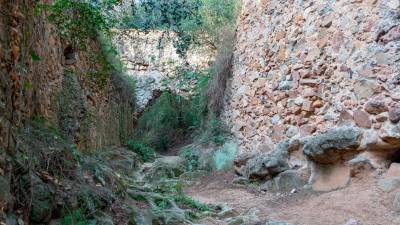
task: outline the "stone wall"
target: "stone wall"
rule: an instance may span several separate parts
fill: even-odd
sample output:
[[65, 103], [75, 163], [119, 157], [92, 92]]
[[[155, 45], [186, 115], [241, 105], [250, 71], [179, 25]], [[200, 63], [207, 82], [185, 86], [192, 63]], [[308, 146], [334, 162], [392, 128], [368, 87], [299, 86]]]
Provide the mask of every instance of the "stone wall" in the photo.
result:
[[0, 68], [1, 72], [0, 105], [0, 140], [1, 148], [7, 148], [16, 144], [15, 134], [31, 120], [39, 118], [47, 121], [62, 132], [69, 139], [78, 145], [82, 149], [98, 149], [111, 145], [119, 145], [132, 135], [133, 129], [134, 100], [129, 92], [128, 87], [122, 82], [120, 74], [105, 74], [106, 78], [101, 86], [97, 80], [93, 79], [93, 74], [102, 72], [102, 62], [97, 59], [101, 56], [101, 46], [98, 40], [87, 41], [87, 49], [72, 48], [69, 44], [62, 40], [55, 27], [48, 22], [47, 17], [43, 11], [38, 16], [34, 9], [36, 3], [23, 1], [16, 1], [12, 3], [7, 1], [0, 1], [1, 8], [0, 27]]
[[237, 138], [242, 152], [268, 151], [274, 148], [274, 144], [287, 139], [302, 138], [323, 133], [342, 125], [359, 127], [363, 132], [363, 138], [370, 144], [362, 146], [363, 150], [397, 148], [399, 143], [394, 140], [398, 134], [397, 123], [400, 119], [400, 86], [399, 78], [400, 66], [398, 54], [400, 39], [399, 0], [312, 1], [302, 0], [263, 0], [255, 1], [245, 0], [238, 23], [237, 40], [234, 63], [234, 74], [230, 81], [225, 107], [225, 117], [232, 127], [232, 131]]
[[115, 30], [113, 39], [119, 54], [126, 67], [127, 74], [135, 79], [137, 88], [136, 91], [137, 103], [139, 110], [144, 109], [158, 92], [164, 90], [169, 89], [174, 86], [173, 80], [176, 76], [177, 68], [181, 67], [192, 69], [206, 69], [213, 59], [214, 51], [210, 48], [206, 46], [195, 46], [189, 49], [186, 56], [182, 57], [177, 54], [173, 41], [176, 37], [175, 33], [163, 31], [152, 31], [144, 32], [131, 29], [126, 30]]

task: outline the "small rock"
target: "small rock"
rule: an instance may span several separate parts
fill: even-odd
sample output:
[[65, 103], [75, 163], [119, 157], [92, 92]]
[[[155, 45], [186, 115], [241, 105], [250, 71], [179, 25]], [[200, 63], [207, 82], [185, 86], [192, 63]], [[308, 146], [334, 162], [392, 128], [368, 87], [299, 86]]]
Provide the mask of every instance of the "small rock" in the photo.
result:
[[277, 115], [274, 115], [271, 119], [271, 123], [275, 125], [279, 123], [280, 121], [280, 116], [276, 114]]
[[259, 224], [260, 222], [260, 221], [257, 215], [259, 213], [259, 209], [255, 208], [251, 208], [251, 209], [244, 213], [236, 217], [234, 217], [230, 219], [228, 219], [228, 225], [237, 225], [250, 224], [248, 225], [255, 224]]
[[302, 110], [309, 112], [310, 112], [314, 111], [312, 104], [312, 102], [308, 100], [304, 100], [302, 107]]
[[323, 106], [324, 105], [322, 101], [321, 100], [317, 100], [313, 102], [312, 107], [317, 108], [319, 108]]
[[366, 105], [365, 106], [365, 111], [371, 114], [379, 114], [383, 112], [386, 112], [388, 109], [384, 101], [379, 100], [376, 99], [368, 101]]
[[300, 131], [301, 135], [306, 136], [313, 134], [316, 130], [316, 126], [314, 125], [308, 124], [304, 124], [306, 125], [302, 125], [300, 128]]
[[396, 104], [396, 105], [389, 108], [389, 119], [392, 123], [396, 123], [400, 121], [400, 104]]
[[353, 116], [350, 112], [345, 110], [346, 111], [341, 111], [339, 117], [340, 124], [341, 123], [345, 123], [351, 121], [353, 121]]
[[289, 126], [289, 127], [286, 132], [286, 136], [290, 138], [298, 134], [299, 132], [299, 131], [298, 127], [294, 126]]
[[387, 121], [387, 120], [389, 116], [387, 112], [383, 112], [385, 113], [378, 114], [375, 118], [377, 122], [383, 122]]
[[237, 216], [240, 214], [237, 211], [230, 207], [225, 204], [222, 204], [217, 206], [221, 211], [216, 215], [221, 219], [223, 219]]
[[400, 100], [400, 92], [393, 92], [395, 93], [391, 93], [390, 96], [393, 100], [398, 101]]
[[271, 138], [274, 142], [278, 142], [280, 141], [284, 138], [285, 128], [284, 126], [280, 125], [275, 125], [272, 127], [272, 131]]
[[290, 90], [293, 86], [293, 81], [281, 81], [279, 84], [279, 90]]
[[372, 124], [369, 114], [361, 110], [357, 110], [353, 111], [353, 116], [356, 123], [359, 127], [366, 128], [371, 128]]
[[400, 145], [400, 128], [399, 124], [392, 124], [388, 122], [385, 122], [382, 127], [379, 131], [379, 136], [383, 141], [393, 145], [393, 147]]
[[301, 79], [300, 82], [300, 84], [305, 85], [307, 85], [311, 87], [315, 87], [319, 85], [321, 82], [321, 80], [317, 79]]
[[317, 95], [313, 88], [305, 88], [302, 94], [303, 97], [312, 97]]
[[356, 81], [354, 84], [354, 91], [356, 95], [358, 100], [365, 98], [367, 99], [371, 97], [374, 93], [379, 92], [380, 88], [380, 86], [374, 81], [362, 78], [357, 80]]

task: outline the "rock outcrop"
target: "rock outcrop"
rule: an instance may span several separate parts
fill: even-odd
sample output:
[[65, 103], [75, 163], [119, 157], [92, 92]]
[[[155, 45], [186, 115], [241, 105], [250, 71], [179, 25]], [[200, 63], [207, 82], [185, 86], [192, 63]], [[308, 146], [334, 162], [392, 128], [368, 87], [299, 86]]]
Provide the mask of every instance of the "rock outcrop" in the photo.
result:
[[196, 46], [189, 49], [185, 58], [177, 54], [173, 41], [176, 35], [172, 32], [162, 31], [150, 31], [144, 32], [127, 28], [126, 30], [114, 30], [114, 42], [123, 62], [126, 66], [127, 74], [136, 80], [136, 101], [138, 110], [143, 110], [154, 98], [158, 97], [157, 94], [162, 91], [169, 90], [178, 92], [179, 90], [174, 89], [175, 79], [178, 72], [178, 68], [186, 67], [194, 70], [198, 69], [201, 70], [206, 68], [212, 61], [214, 54], [212, 48], [205, 46]]
[[333, 163], [339, 161], [340, 157], [344, 155], [350, 151], [355, 151], [359, 147], [360, 143], [361, 132], [357, 129], [352, 127], [345, 127], [334, 130], [328, 132], [320, 135], [316, 135], [306, 139], [305, 144], [303, 148], [304, 154], [314, 161], [321, 163]]

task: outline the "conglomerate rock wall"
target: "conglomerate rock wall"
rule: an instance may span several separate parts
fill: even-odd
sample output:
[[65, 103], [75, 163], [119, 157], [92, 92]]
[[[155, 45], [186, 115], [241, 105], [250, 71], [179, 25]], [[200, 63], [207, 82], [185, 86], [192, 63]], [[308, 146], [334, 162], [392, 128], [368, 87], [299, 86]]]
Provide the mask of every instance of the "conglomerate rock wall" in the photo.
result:
[[358, 0], [320, 1], [298, 0], [245, 0], [238, 20], [237, 43], [235, 52], [233, 76], [230, 80], [225, 107], [225, 118], [232, 126], [232, 131], [238, 140], [241, 152], [267, 152], [274, 148], [275, 144], [287, 139], [301, 138], [324, 133], [339, 126], [354, 126], [361, 129], [363, 143], [360, 148], [367, 150], [398, 148], [400, 109], [400, 65], [398, 52], [400, 45], [400, 4], [398, 0]]

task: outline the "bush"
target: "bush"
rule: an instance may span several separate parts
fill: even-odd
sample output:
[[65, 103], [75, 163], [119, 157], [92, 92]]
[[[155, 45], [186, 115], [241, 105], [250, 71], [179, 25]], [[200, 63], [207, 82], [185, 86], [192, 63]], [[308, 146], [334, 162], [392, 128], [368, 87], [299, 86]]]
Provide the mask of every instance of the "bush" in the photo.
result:
[[145, 162], [150, 160], [155, 157], [155, 153], [154, 149], [139, 141], [130, 140], [127, 145], [128, 149], [129, 149], [138, 154], [140, 160]]
[[189, 147], [185, 148], [183, 148], [180, 153], [180, 155], [186, 159], [188, 163], [187, 162], [187, 167], [188, 171], [192, 171], [198, 168], [199, 164], [200, 152], [196, 149]]
[[167, 150], [172, 144], [179, 141], [187, 135], [188, 131], [196, 127], [200, 120], [199, 116], [196, 112], [192, 110], [190, 102], [181, 96], [172, 94], [168, 92], [165, 92], [155, 101], [153, 105], [149, 107], [147, 111], [144, 112], [138, 121], [137, 131], [135, 136], [139, 140], [159, 151]]
[[148, 0], [144, 0], [134, 5], [132, 9], [132, 16], [129, 18], [125, 18], [125, 24], [121, 25], [125, 28], [133, 28], [143, 30], [152, 30], [157, 29], [161, 30], [172, 31], [176, 33], [178, 37], [173, 41], [178, 54], [184, 57], [191, 44], [204, 44], [213, 46], [216, 50], [220, 44], [225, 42], [226, 33], [234, 33], [239, 3], [239, 0]]
[[212, 68], [212, 73], [213, 75], [208, 85], [206, 92], [207, 106], [211, 117], [216, 116], [216, 117], [220, 116], [221, 111], [223, 107], [224, 97], [228, 79], [231, 75], [232, 71], [233, 49], [233, 45], [226, 45], [228, 46], [221, 47]]
[[60, 36], [71, 43], [79, 45], [83, 48], [85, 48], [84, 39], [96, 37], [98, 31], [107, 31], [112, 27], [115, 22], [112, 14], [108, 12], [111, 7], [116, 4], [116, 0], [105, 0], [94, 2], [82, 0], [55, 0], [53, 4], [42, 4], [37, 6], [36, 10], [44, 9], [49, 16], [49, 20], [58, 26], [58, 32], [60, 32]]
[[61, 225], [91, 225], [91, 224], [95, 225], [96, 223], [96, 221], [92, 220], [88, 220], [86, 219], [84, 214], [82, 213], [80, 209], [79, 209], [72, 212], [71, 213], [71, 214], [66, 216], [62, 218]]

